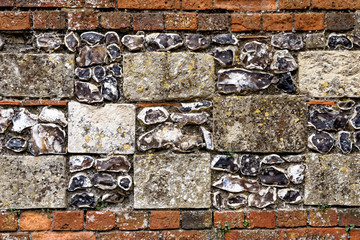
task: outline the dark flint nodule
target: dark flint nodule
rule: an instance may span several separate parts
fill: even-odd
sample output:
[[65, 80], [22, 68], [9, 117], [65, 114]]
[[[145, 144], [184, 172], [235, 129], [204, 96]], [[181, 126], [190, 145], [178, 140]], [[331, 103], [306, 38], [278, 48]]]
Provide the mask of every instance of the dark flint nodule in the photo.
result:
[[220, 34], [213, 37], [212, 41], [215, 43], [222, 45], [237, 45], [238, 41], [236, 37], [232, 34]]
[[89, 80], [91, 77], [91, 69], [89, 68], [76, 68], [75, 71], [75, 75], [81, 80]]
[[280, 76], [279, 84], [278, 82], [277, 87], [277, 88], [287, 93], [293, 93], [295, 92], [297, 88], [294, 82], [291, 74], [290, 73], [286, 73]]
[[236, 162], [235, 161], [234, 157], [232, 157], [225, 155], [218, 155], [214, 157], [211, 168], [215, 170], [225, 171], [229, 172], [234, 173], [238, 172], [240, 168], [239, 164]]
[[186, 38], [185, 42], [187, 46], [190, 50], [195, 50], [208, 48], [209, 47], [211, 42], [210, 40], [205, 38], [203, 35], [199, 34], [189, 34], [191, 35], [187, 35]]
[[235, 53], [234, 49], [227, 48], [221, 49], [223, 48], [216, 48], [214, 52], [213, 53], [214, 58], [222, 65], [225, 66], [232, 66], [234, 63]]
[[113, 76], [117, 77], [121, 77], [122, 75], [122, 68], [117, 64], [112, 64], [107, 67], [107, 69], [111, 72]]
[[311, 112], [308, 121], [309, 124], [318, 130], [337, 130], [344, 129], [346, 126], [349, 118], [346, 114], [333, 110], [334, 109], [323, 107], [325, 108], [318, 109]]
[[26, 150], [27, 148], [27, 144], [28, 144], [26, 140], [22, 137], [12, 137], [12, 138], [8, 140], [5, 146], [9, 149], [15, 152], [22, 152]]
[[286, 175], [284, 170], [274, 167], [268, 167], [263, 169], [262, 169], [259, 175], [259, 178], [262, 184], [269, 186], [284, 187], [286, 187], [290, 182], [289, 178]]
[[120, 44], [120, 40], [119, 36], [116, 32], [110, 31], [105, 34], [105, 43], [106, 45], [115, 44]]
[[350, 153], [352, 149], [352, 143], [350, 139], [351, 133], [346, 131], [341, 131], [338, 133], [337, 144], [338, 148], [345, 154]]
[[92, 193], [88, 193], [84, 192], [85, 193], [76, 194], [72, 196], [71, 200], [70, 205], [81, 208], [94, 208], [96, 205], [96, 203], [94, 195]]
[[107, 50], [108, 54], [110, 57], [112, 61], [114, 61], [120, 58], [121, 58], [122, 54], [121, 56], [121, 48], [116, 44], [112, 44], [108, 46], [107, 45]]
[[240, 165], [240, 170], [243, 175], [251, 176], [255, 176], [259, 171], [261, 164], [260, 159], [258, 156], [254, 155], [250, 155], [246, 154], [241, 156]]
[[115, 78], [111, 76], [107, 76], [103, 81], [101, 89], [102, 94], [104, 99], [108, 100], [109, 101], [116, 102], [119, 98], [119, 92], [117, 82]]
[[329, 36], [328, 43], [328, 47], [333, 50], [334, 49], [338, 49], [336, 48], [342, 47], [346, 49], [351, 49], [353, 48], [353, 44], [352, 42], [346, 35], [342, 34], [336, 35], [337, 34], [332, 34]]
[[106, 74], [106, 71], [104, 67], [100, 66], [96, 66], [92, 68], [93, 75], [92, 73], [93, 79], [97, 82], [101, 82], [104, 78]]
[[68, 191], [74, 191], [80, 189], [87, 188], [92, 186], [91, 183], [90, 179], [84, 174], [81, 174], [81, 173], [74, 176], [70, 179], [70, 182], [68, 187]]
[[309, 147], [322, 153], [327, 153], [333, 148], [334, 144], [334, 140], [331, 134], [330, 134], [326, 132], [315, 132], [317, 133], [313, 134], [309, 137]]
[[96, 85], [89, 83], [79, 82], [75, 82], [75, 95], [77, 99], [79, 102], [92, 103], [102, 102], [103, 101], [103, 97], [100, 92]]
[[81, 38], [88, 43], [92, 45], [93, 45], [100, 42], [100, 41], [104, 39], [105, 36], [102, 34], [96, 32], [90, 31], [92, 32], [86, 32], [81, 34]]

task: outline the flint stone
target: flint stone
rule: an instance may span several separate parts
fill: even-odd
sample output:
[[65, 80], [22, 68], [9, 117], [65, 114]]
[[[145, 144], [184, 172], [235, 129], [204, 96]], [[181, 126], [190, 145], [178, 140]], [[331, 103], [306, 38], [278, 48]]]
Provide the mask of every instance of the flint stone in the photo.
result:
[[356, 206], [360, 206], [360, 194], [359, 196], [360, 186], [359, 176], [360, 168], [360, 154], [354, 154], [347, 155], [339, 154], [331, 154], [325, 155], [312, 153], [314, 154], [307, 154], [306, 157], [307, 168], [305, 180], [305, 184], [304, 201], [306, 205], [317, 205], [321, 202], [326, 202], [330, 205]]
[[26, 150], [27, 148], [28, 143], [27, 140], [21, 137], [12, 137], [12, 138], [8, 140], [5, 146], [9, 149], [15, 152], [21, 152]]
[[68, 123], [64, 113], [56, 108], [44, 107], [41, 112], [39, 116], [39, 120], [44, 122], [55, 123], [56, 123], [62, 126], [62, 127], [66, 127]]
[[38, 123], [38, 116], [34, 114], [32, 114], [27, 110], [23, 108], [22, 108], [18, 114], [12, 119], [13, 127], [12, 126], [12, 131], [19, 132], [19, 133], [25, 129], [33, 126]]
[[354, 142], [354, 146], [360, 150], [360, 131], [358, 131], [354, 133], [353, 138]]
[[45, 97], [72, 97], [73, 93], [74, 63], [74, 55], [64, 54], [24, 54], [2, 53], [0, 55], [0, 87], [2, 96], [7, 96], [20, 97], [20, 96], [44, 98]]
[[274, 71], [276, 73], [284, 73], [293, 71], [297, 69], [299, 67], [298, 66], [294, 58], [289, 52], [288, 50], [279, 50], [274, 53], [273, 60], [270, 66], [270, 69]]
[[298, 61], [299, 63], [299, 80], [298, 87], [301, 93], [309, 95], [312, 97], [333, 97], [337, 98], [342, 97], [359, 97], [360, 93], [359, 83], [360, 79], [360, 72], [357, 65], [353, 63], [360, 61], [360, 51], [309, 51], [299, 53]]
[[224, 171], [232, 173], [234, 173], [238, 172], [240, 168], [239, 159], [237, 156], [233, 157], [231, 157], [227, 155], [216, 155], [212, 161], [211, 165], [211, 169], [220, 171]]
[[191, 50], [195, 50], [208, 48], [210, 46], [211, 40], [207, 39], [202, 35], [198, 34], [189, 34], [191, 35], [187, 35], [185, 41], [187, 47]]
[[125, 191], [129, 191], [132, 187], [132, 180], [131, 176], [127, 175], [128, 176], [119, 176], [117, 179], [117, 183], [121, 190]]
[[126, 35], [122, 38], [121, 42], [131, 51], [135, 51], [143, 48], [144, 46], [145, 36], [143, 35]]
[[100, 189], [105, 190], [112, 190], [116, 188], [117, 187], [116, 182], [112, 175], [105, 173], [98, 173], [96, 174], [95, 174], [91, 181], [93, 185], [94, 186]]
[[222, 45], [226, 45], [230, 44], [233, 45], [237, 45], [238, 41], [234, 34], [220, 34], [218, 35], [217, 35], [211, 40], [215, 43]]
[[214, 150], [213, 138], [212, 133], [205, 128], [206, 127], [200, 126], [200, 128], [203, 134], [203, 136], [205, 143], [206, 149], [210, 150]]
[[336, 144], [339, 149], [345, 154], [347, 154], [351, 152], [352, 148], [352, 143], [350, 139], [351, 133], [347, 131], [339, 131], [337, 137], [337, 144]]
[[212, 102], [210, 101], [205, 100], [201, 102], [185, 103], [180, 103], [180, 107], [177, 108], [182, 112], [194, 112], [204, 110], [206, 110], [212, 107]]
[[228, 67], [234, 65], [237, 52], [238, 52], [238, 49], [236, 47], [232, 46], [228, 47], [222, 48], [216, 48], [213, 53], [214, 58], [223, 66], [227, 66]]
[[96, 66], [92, 68], [92, 77], [95, 81], [99, 83], [100, 82], [103, 80], [106, 74], [106, 71], [104, 67], [100, 66]]
[[122, 54], [121, 56], [121, 50], [120, 46], [119, 46], [116, 44], [112, 44], [108, 46], [107, 47], [107, 52], [110, 57], [111, 60], [114, 61], [120, 58], [121, 58]]
[[143, 108], [139, 113], [137, 117], [143, 124], [148, 125], [164, 122], [168, 119], [169, 115], [168, 111], [165, 108], [161, 107], [146, 107], [148, 108]]
[[98, 103], [103, 101], [103, 97], [100, 91], [96, 85], [90, 83], [82, 82], [77, 81], [76, 83], [75, 81], [75, 94], [76, 98], [79, 102], [92, 103]]
[[106, 77], [105, 78], [102, 83], [101, 90], [104, 99], [105, 99], [109, 101], [116, 102], [119, 98], [120, 94], [119, 93], [117, 82], [115, 78], [112, 76], [110, 75]]
[[147, 53], [125, 54], [123, 60], [124, 73], [123, 86], [125, 98], [131, 101], [154, 101], [175, 100], [197, 98], [210, 98], [213, 94], [215, 90], [215, 76], [214, 61], [211, 55], [199, 53], [187, 53], [183, 52], [175, 53]]
[[149, 155], [134, 155], [134, 186], [134, 209], [165, 208], [169, 208], [173, 209], [180, 208], [210, 208], [211, 204], [210, 194], [211, 194], [210, 154], [153, 154]]
[[121, 172], [126, 173], [130, 171], [131, 165], [126, 156], [113, 156], [106, 159], [97, 159], [96, 162], [96, 170], [98, 171], [117, 172]]
[[43, 48], [46, 50], [52, 51], [57, 49], [61, 47], [62, 41], [60, 38], [53, 34], [49, 33], [45, 33], [38, 35], [36, 38], [37, 47], [39, 48]]
[[306, 167], [304, 166], [306, 165], [298, 164], [296, 165], [292, 165], [288, 167], [287, 171], [287, 175], [288, 175], [291, 182], [295, 184], [299, 184], [303, 182], [305, 175], [304, 175]]
[[175, 122], [179, 123], [183, 125], [190, 124], [197, 124], [199, 125], [204, 123], [208, 120], [209, 114], [205, 112], [200, 112], [202, 113], [173, 113], [170, 115], [170, 119]]
[[211, 185], [215, 187], [225, 191], [234, 193], [247, 192], [245, 191], [255, 193], [259, 191], [260, 187], [259, 183], [255, 180], [248, 179], [244, 178], [240, 178], [239, 176], [235, 175], [226, 175], [222, 177]]
[[232, 149], [237, 152], [260, 152], [264, 153], [273, 152], [301, 152], [305, 150], [306, 142], [306, 125], [307, 107], [304, 101], [300, 97], [286, 96], [250, 96], [246, 97], [236, 96], [230, 96], [228, 97], [216, 97], [214, 104], [214, 141], [216, 150], [226, 152], [227, 149]]
[[355, 106], [355, 108], [350, 120], [350, 125], [355, 129], [360, 129], [360, 105], [356, 105], [358, 106]]
[[286, 74], [282, 74], [280, 77], [279, 83], [277, 84], [277, 88], [287, 93], [293, 93], [295, 92], [297, 88], [293, 80], [291, 73], [284, 73]]
[[117, 77], [121, 77], [122, 75], [122, 68], [117, 64], [112, 64], [108, 66], [107, 65], [107, 69], [111, 72], [113, 76]]
[[285, 34], [272, 36], [271, 40], [271, 44], [275, 47], [281, 48], [282, 49], [299, 50], [303, 48], [304, 46], [304, 44], [301, 36], [291, 33], [287, 33]]
[[270, 205], [275, 203], [277, 198], [276, 191], [276, 189], [275, 188], [267, 187], [269, 188], [265, 188], [261, 189], [258, 193], [253, 193], [249, 195], [248, 200], [248, 204], [251, 208], [251, 206], [259, 208], [264, 208]]
[[342, 47], [346, 49], [351, 49], [353, 48], [353, 44], [351, 40], [344, 34], [330, 34], [329, 38], [327, 43], [329, 48], [332, 49], [336, 49], [340, 47], [340, 48]]
[[121, 45], [120, 44], [120, 38], [118, 34], [116, 32], [110, 31], [105, 34], [105, 41], [106, 45], [115, 44]]
[[75, 172], [84, 170], [92, 167], [94, 163], [94, 159], [90, 156], [87, 156], [82, 155], [78, 156], [71, 156], [69, 162], [69, 163], [70, 172]]
[[66, 46], [71, 52], [75, 52], [76, 50], [80, 45], [80, 40], [78, 36], [73, 32], [71, 32], [65, 36], [64, 41]]
[[71, 205], [76, 207], [83, 208], [95, 208], [96, 204], [96, 202], [94, 194], [83, 192], [85, 193], [81, 193], [73, 195], [71, 199]]
[[270, 64], [272, 55], [270, 47], [263, 43], [262, 43], [255, 41], [251, 41], [253, 42], [245, 43], [243, 51], [241, 57], [245, 65], [245, 68], [250, 69], [254, 69], [263, 70]]
[[39, 208], [67, 208], [66, 197], [66, 190], [67, 186], [66, 173], [66, 158], [62, 156], [40, 156], [36, 157], [32, 156], [22, 156], [20, 159], [19, 156], [10, 156], [2, 155], [0, 158], [0, 167], [1, 171], [0, 178], [1, 183], [0, 188], [0, 208], [24, 209]]
[[106, 47], [103, 43], [102, 45], [96, 45], [91, 47], [87, 46], [83, 47], [80, 51], [76, 59], [76, 63], [81, 67], [85, 67], [98, 64], [104, 64], [106, 59], [106, 53], [107, 55]]
[[344, 129], [348, 123], [349, 117], [345, 114], [341, 112], [336, 111], [331, 108], [324, 107], [324, 108], [314, 110], [314, 111], [310, 113], [309, 117], [308, 124], [318, 130], [337, 130]]
[[219, 191], [212, 193], [212, 206], [217, 209], [219, 209], [219, 210], [224, 208], [225, 207], [224, 202], [223, 196], [222, 196], [220, 191]]
[[346, 101], [341, 101], [337, 103], [337, 106], [340, 108], [338, 109], [345, 110], [351, 110], [355, 105], [355, 101], [351, 100], [344, 100]]
[[5, 44], [4, 40], [1, 38], [0, 39], [0, 50], [2, 50]]
[[330, 152], [334, 145], [334, 140], [333, 136], [329, 133], [325, 132], [317, 132], [309, 136], [308, 141], [308, 147], [314, 150], [318, 151], [322, 153], [326, 153]]
[[80, 35], [81, 38], [86, 42], [91, 45], [93, 45], [100, 42], [100, 41], [104, 39], [105, 36], [102, 34], [96, 32], [90, 31], [92, 32], [85, 32]]
[[126, 154], [133, 154], [135, 147], [135, 106], [130, 104], [107, 104], [103, 107], [86, 105], [75, 102], [69, 102], [68, 107], [68, 122], [69, 120], [68, 129], [68, 147], [69, 147], [68, 151], [72, 153], [103, 153]]
[[285, 173], [285, 170], [280, 168], [272, 167], [268, 167], [263, 169], [262, 168], [259, 178], [262, 184], [267, 186], [284, 187], [288, 186], [288, 185], [290, 182], [288, 177]]
[[270, 165], [273, 164], [280, 164], [285, 162], [279, 155], [275, 154], [271, 154], [271, 155], [266, 156], [262, 159], [261, 163]]
[[80, 173], [79, 173], [71, 177], [68, 188], [68, 191], [74, 191], [79, 189], [88, 188], [92, 187], [92, 185], [91, 181], [86, 174]]
[[91, 78], [91, 69], [89, 68], [76, 68], [75, 71], [75, 75], [81, 80], [87, 81], [88, 80]]
[[302, 197], [299, 191], [299, 190], [288, 188], [284, 189], [282, 189], [278, 190], [278, 197], [283, 200], [287, 202], [288, 203], [292, 204], [296, 204], [302, 201]]
[[12, 120], [14, 116], [14, 111], [13, 109], [1, 108], [0, 109], [0, 133], [4, 133], [8, 127], [11, 123]]
[[244, 194], [229, 194], [229, 196], [227, 200], [227, 206], [228, 204], [229, 208], [236, 209], [242, 206], [245, 206], [247, 203], [248, 196]]
[[119, 203], [123, 202], [124, 198], [124, 196], [118, 193], [106, 193], [108, 194], [104, 194], [101, 198], [103, 202], [114, 203]]
[[261, 164], [260, 159], [257, 155], [253, 155], [245, 154], [246, 155], [242, 155], [240, 159], [240, 170], [243, 175], [250, 176], [256, 176], [258, 173], [260, 169]]
[[167, 33], [154, 33], [147, 36], [146, 35], [146, 40], [151, 51], [157, 50], [162, 51], [166, 51], [177, 48], [183, 45], [183, 41], [181, 37], [177, 34]]

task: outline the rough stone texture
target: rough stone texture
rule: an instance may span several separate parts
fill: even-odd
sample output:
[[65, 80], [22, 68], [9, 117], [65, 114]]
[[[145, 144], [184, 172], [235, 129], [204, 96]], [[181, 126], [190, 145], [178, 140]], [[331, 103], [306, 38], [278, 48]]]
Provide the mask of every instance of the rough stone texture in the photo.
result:
[[183, 211], [182, 214], [181, 218], [182, 228], [185, 229], [196, 229], [211, 228], [212, 224], [212, 213], [209, 211]]
[[0, 157], [0, 167], [1, 171], [0, 178], [1, 185], [0, 186], [0, 208], [24, 209], [35, 208], [66, 208], [66, 188], [67, 184], [65, 176], [66, 164], [66, 158], [62, 156], [41, 156], [37, 157], [29, 156], [23, 156], [20, 158], [17, 156], [8, 156], [4, 155]]
[[324, 155], [312, 153], [306, 155], [306, 162], [308, 167], [306, 172], [305, 183], [304, 203], [307, 205], [317, 205], [325, 202], [332, 205], [360, 206], [360, 198], [359, 194], [360, 188], [360, 180], [358, 174], [360, 170], [360, 155], [358, 154], [347, 155], [339, 154], [334, 154]]
[[128, 54], [124, 55], [124, 59], [123, 63], [124, 67], [124, 82], [123, 86], [124, 90], [124, 94], [127, 99], [133, 101], [159, 101], [164, 100], [187, 99], [198, 97], [210, 98], [215, 90], [214, 85], [215, 76], [214, 61], [211, 55], [199, 53], [180, 53], [144, 53]]
[[130, 154], [134, 153], [135, 147], [135, 106], [130, 104], [107, 104], [103, 107], [99, 106], [91, 106], [74, 102], [70, 102], [68, 105], [69, 112], [68, 137], [68, 151], [74, 153], [105, 153], [126, 154]]
[[17, 97], [21, 96], [28, 97], [71, 97], [73, 93], [74, 55], [64, 54], [24, 54], [2, 53], [0, 55], [0, 87], [1, 91], [0, 95], [7, 96], [13, 96]]
[[310, 51], [300, 53], [298, 58], [299, 70], [298, 85], [299, 89], [302, 93], [311, 95], [313, 97], [360, 97], [360, 89], [358, 83], [360, 80], [360, 70], [354, 62], [358, 62], [360, 58], [360, 51]]
[[235, 96], [229, 97], [216, 97], [214, 105], [214, 133], [215, 149], [222, 151], [227, 151], [227, 149], [231, 149], [235, 151], [256, 152], [300, 152], [304, 150], [306, 142], [305, 130], [306, 128], [306, 105], [302, 98], [289, 96], [251, 96], [249, 97]]
[[134, 208], [209, 208], [211, 204], [210, 197], [211, 180], [210, 171], [210, 154], [150, 154], [148, 155], [136, 155], [134, 158]]

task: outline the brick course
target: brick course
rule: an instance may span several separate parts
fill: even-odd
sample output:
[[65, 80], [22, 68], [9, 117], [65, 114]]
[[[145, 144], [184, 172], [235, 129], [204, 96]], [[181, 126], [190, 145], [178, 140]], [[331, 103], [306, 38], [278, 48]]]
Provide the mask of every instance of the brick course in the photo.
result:
[[21, 231], [43, 231], [50, 230], [51, 228], [51, 214], [46, 212], [46, 213], [41, 212], [37, 211], [26, 211], [21, 213], [19, 221], [19, 227]]
[[55, 211], [53, 214], [53, 230], [59, 230], [63, 231], [68, 230], [70, 231], [83, 230], [84, 220], [84, 213], [81, 211]]
[[150, 229], [154, 230], [155, 229], [176, 229], [180, 227], [180, 211], [151, 211], [150, 222]]

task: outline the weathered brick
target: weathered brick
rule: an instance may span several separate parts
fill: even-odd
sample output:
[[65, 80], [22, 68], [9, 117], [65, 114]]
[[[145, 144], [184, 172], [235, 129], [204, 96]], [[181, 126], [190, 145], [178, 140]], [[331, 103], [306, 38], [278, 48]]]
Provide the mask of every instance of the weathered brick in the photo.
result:
[[309, 239], [330, 239], [343, 240], [347, 240], [348, 238], [347, 231], [346, 233], [345, 228], [300, 228], [296, 229], [290, 229], [286, 231], [287, 240]]
[[118, 0], [118, 8], [121, 9], [180, 9], [180, 0], [137, 0], [133, 1], [123, 0]]
[[0, 233], [0, 239], [3, 240], [28, 240], [30, 239], [30, 235], [27, 233]]
[[348, 9], [352, 10], [356, 9], [360, 9], [360, 1], [358, 0], [345, 0], [347, 1], [341, 0], [313, 0], [312, 3], [312, 8], [317, 9]]
[[35, 233], [31, 233], [31, 239], [34, 240], [94, 240], [97, 238], [96, 237], [95, 233], [91, 232], [33, 232]]
[[48, 1], [40, 0], [19, 0], [16, 2], [16, 6], [21, 7], [65, 7], [69, 8], [68, 7], [74, 8], [75, 7], [81, 7], [82, 5], [82, 1], [84, 0], [46, 0]]
[[137, 231], [135, 232], [121, 232], [101, 233], [100, 235], [100, 239], [103, 240], [156, 240], [160, 239], [159, 236], [160, 232], [156, 231]]
[[50, 230], [51, 228], [51, 214], [46, 212], [34, 211], [24, 211], [26, 212], [22, 212], [20, 218], [19, 222], [19, 226], [21, 231], [41, 231]]
[[4, 12], [0, 12], [0, 30], [29, 30], [31, 27], [30, 16], [30, 12], [20, 12], [2, 11]]
[[118, 12], [102, 12], [100, 16], [100, 26], [106, 29], [127, 30], [131, 30], [131, 15], [130, 13]]
[[165, 17], [166, 29], [169, 30], [196, 30], [197, 28], [197, 18], [196, 13], [167, 13]]
[[100, 8], [115, 8], [115, 4], [116, 0], [85, 0], [85, 7]]
[[4, 0], [0, 1], [0, 7], [9, 7], [14, 6], [14, 0]]
[[74, 231], [79, 230], [83, 230], [84, 216], [84, 212], [82, 211], [55, 211], [53, 214], [53, 230], [63, 230], [61, 231], [67, 230]]
[[314, 210], [309, 210], [309, 225], [312, 226], [320, 227], [325, 227], [336, 226], [337, 224], [337, 211], [334, 209], [327, 209], [324, 211], [316, 209], [317, 210], [313, 209]]
[[0, 231], [16, 231], [18, 227], [18, 218], [16, 214], [11, 213], [7, 212], [2, 212], [4, 213], [0, 213]]
[[261, 11], [272, 10], [276, 10], [276, 1], [274, 0], [215, 0], [214, 3], [214, 9], [224, 9], [236, 11]]
[[222, 227], [223, 226], [224, 226], [226, 221], [229, 222], [230, 227], [233, 228], [243, 228], [244, 218], [244, 212], [230, 211], [225, 211], [221, 212], [214, 212], [214, 226], [217, 227], [220, 223]]
[[148, 226], [148, 213], [146, 212], [138, 211], [134, 211], [132, 212], [121, 212], [117, 213], [117, 227], [121, 230], [137, 230], [146, 229]]
[[210, 238], [210, 232], [206, 231], [198, 231], [200, 230], [194, 231], [174, 230], [170, 231], [162, 231], [162, 240], [197, 240], [212, 239], [214, 238]]
[[182, 3], [182, 9], [185, 10], [205, 10], [212, 9], [212, 0], [183, 0]]
[[279, 8], [282, 9], [305, 9], [310, 7], [310, 0], [280, 0], [279, 3]]
[[231, 14], [231, 30], [234, 32], [256, 31], [262, 30], [261, 29], [261, 15], [257, 13], [258, 14]]
[[228, 30], [229, 26], [229, 19], [228, 15], [224, 14], [199, 14], [198, 17], [198, 30], [201, 31], [215, 31]]
[[68, 13], [68, 28], [72, 30], [90, 30], [95, 29], [99, 26], [98, 13], [97, 11], [71, 11], [69, 12]]
[[284, 231], [266, 230], [231, 230], [230, 233], [225, 234], [225, 239], [228, 240], [238, 240], [242, 239], [251, 240], [284, 240]]
[[339, 226], [344, 226], [348, 225], [353, 224], [356, 226], [360, 226], [360, 209], [356, 208], [352, 209], [343, 209], [338, 211], [339, 219]]
[[360, 238], [360, 229], [353, 229], [351, 230], [349, 236], [350, 234], [350, 240], [359, 240]]
[[159, 13], [138, 13], [133, 15], [133, 27], [134, 31], [145, 30], [153, 31], [164, 30], [164, 25], [163, 14]]
[[320, 30], [324, 30], [325, 26], [324, 25], [325, 17], [324, 13], [298, 13], [300, 14], [295, 14], [294, 25], [295, 30], [305, 31]]
[[114, 212], [110, 211], [88, 211], [86, 215], [86, 230], [106, 231], [109, 230], [113, 229], [115, 226], [116, 216]]
[[263, 30], [268, 31], [291, 31], [292, 29], [292, 23], [293, 17], [291, 13], [278, 13], [276, 14], [263, 14]]
[[33, 15], [33, 28], [36, 29], [65, 29], [66, 27], [66, 14], [65, 12], [57, 11], [36, 11], [32, 13]]
[[181, 214], [181, 224], [183, 229], [200, 229], [211, 228], [212, 224], [212, 213], [209, 211], [182, 211]]
[[350, 30], [354, 28], [355, 20], [355, 15], [351, 13], [343, 13], [334, 12], [330, 13], [327, 13], [326, 20], [326, 24], [327, 30], [340, 31]]
[[249, 227], [252, 228], [275, 228], [276, 226], [276, 212], [270, 211], [249, 211], [247, 214], [247, 218], [249, 221]]
[[297, 227], [306, 226], [307, 224], [307, 211], [305, 210], [278, 210], [277, 213], [277, 219], [278, 227]]
[[174, 229], [179, 228], [180, 224], [180, 211], [151, 211], [150, 222], [150, 229]]

